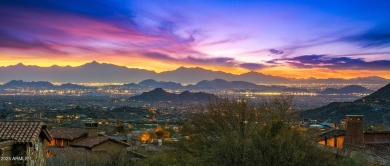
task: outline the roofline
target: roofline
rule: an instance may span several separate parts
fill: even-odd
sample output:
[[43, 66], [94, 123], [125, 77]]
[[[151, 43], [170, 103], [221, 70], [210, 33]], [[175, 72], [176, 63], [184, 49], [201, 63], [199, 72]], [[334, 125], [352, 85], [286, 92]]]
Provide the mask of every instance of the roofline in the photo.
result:
[[4, 141], [1, 141], [0, 143], [0, 147], [3, 147], [12, 145], [16, 142], [13, 140], [8, 140]]
[[71, 144], [70, 146], [81, 147], [85, 147], [90, 149], [96, 146], [104, 143], [108, 141], [112, 141], [126, 146], [126, 147], [130, 147], [131, 145], [125, 142], [116, 140], [114, 139], [112, 139], [108, 137], [109, 139], [106, 140], [99, 143], [95, 144], [92, 146], [79, 145], [75, 144]]
[[116, 140], [111, 138], [108, 139], [111, 140], [120, 144], [126, 145], [128, 147], [132, 146], [131, 145], [125, 142]]
[[83, 134], [76, 137], [68, 138], [57, 137], [53, 136], [53, 139], [61, 139], [73, 141], [74, 140], [82, 137], [88, 135], [87, 131], [86, 133], [83, 133]]
[[390, 134], [390, 131], [363, 131], [364, 133], [371, 134]]
[[53, 140], [53, 138], [47, 129], [42, 129], [42, 132], [41, 132], [47, 141], [49, 141], [49, 142]]
[[[52, 136], [53, 139], [61, 139], [73, 141], [75, 139], [81, 138], [82, 137], [88, 135], [88, 133], [85, 129], [84, 133], [81, 134], [76, 137], [69, 138], [59, 137]], [[63, 129], [82, 129], [80, 128], [64, 127], [55, 127], [57, 128], [53, 128], [50, 130]]]
[[81, 145], [71, 144], [68, 146], [75, 147], [79, 147], [91, 149], [93, 147], [95, 146], [92, 146], [92, 147]]

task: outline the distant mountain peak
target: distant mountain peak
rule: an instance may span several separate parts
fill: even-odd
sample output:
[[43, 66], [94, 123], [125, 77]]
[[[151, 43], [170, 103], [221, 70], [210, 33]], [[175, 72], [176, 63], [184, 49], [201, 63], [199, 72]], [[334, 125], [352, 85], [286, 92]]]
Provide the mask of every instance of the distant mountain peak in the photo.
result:
[[154, 93], [159, 92], [165, 93], [166, 91], [164, 89], [160, 88], [155, 88], [154, 90], [150, 91], [150, 93]]
[[96, 61], [92, 61], [88, 64], [100, 64], [100, 63]]
[[175, 70], [180, 70], [189, 69], [187, 67], [181, 66]]
[[262, 73], [254, 71], [250, 71], [245, 73], [243, 74], [262, 74]]
[[148, 79], [144, 80], [138, 83], [140, 84], [144, 84], [157, 83], [157, 81], [153, 79]]
[[220, 82], [228, 82], [228, 81], [218, 78], [211, 81]]
[[98, 66], [102, 64], [96, 61], [92, 61], [88, 63], [86, 63], [83, 65], [81, 66]]
[[162, 101], [179, 102], [204, 102], [216, 97], [215, 95], [206, 93], [192, 93], [188, 91], [185, 91], [179, 94], [170, 93], [165, 91], [161, 88], [157, 88], [153, 90], [148, 92], [145, 92], [140, 95], [134, 96], [129, 99], [132, 100], [139, 101], [158, 102]]
[[186, 67], [182, 66], [178, 68], [174, 71], [181, 71], [196, 70], [200, 70], [209, 71], [213, 71], [211, 70], [206, 69], [199, 67]]
[[38, 81], [26, 82], [22, 80], [13, 80], [9, 82], [4, 84], [3, 86], [6, 87], [38, 87], [45, 88], [55, 86], [51, 83], [46, 81]]
[[24, 68], [28, 66], [26, 65], [25, 65], [22, 63], [17, 63], [19, 64], [11, 65], [8, 67], [15, 68]]

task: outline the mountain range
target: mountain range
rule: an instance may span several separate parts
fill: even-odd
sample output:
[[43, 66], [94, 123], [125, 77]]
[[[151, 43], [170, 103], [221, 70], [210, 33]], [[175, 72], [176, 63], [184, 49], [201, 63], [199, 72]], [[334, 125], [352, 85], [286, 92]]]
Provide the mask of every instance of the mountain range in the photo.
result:
[[[215, 79], [210, 81], [206, 80], [201, 81], [195, 84], [183, 85], [179, 83], [172, 82], [158, 81], [151, 79], [147, 79], [137, 84], [133, 83], [120, 85], [107, 85], [106, 88], [120, 88], [120, 87], [132, 89], [143, 90], [148, 90], [158, 88], [183, 91], [188, 90], [200, 91], [211, 90], [219, 90], [234, 89], [237, 91], [245, 90], [246, 91], [255, 91], [257, 92], [262, 91], [295, 92], [309, 92], [309, 90], [301, 88], [290, 87], [278, 85], [267, 86], [263, 85], [257, 85], [253, 83], [242, 81], [228, 81], [220, 79]], [[45, 81], [37, 81], [27, 82], [20, 80], [14, 80], [2, 85], [0, 85], [0, 89], [12, 88], [15, 89], [21, 88], [40, 89], [73, 89], [77, 90], [82, 89], [96, 89], [96, 87], [85, 86], [69, 83], [64, 84], [60, 85], [53, 85], [52, 83]], [[328, 88], [322, 91], [318, 90], [317, 91], [311, 90], [311, 92], [315, 92], [326, 95], [333, 94], [371, 93], [374, 91], [358, 85], [351, 85], [338, 89], [332, 88]]]
[[153, 90], [148, 92], [145, 92], [139, 95], [128, 98], [131, 100], [137, 101], [152, 102], [161, 102], [159, 101], [166, 102], [180, 102], [178, 103], [187, 102], [205, 102], [218, 97], [216, 96], [208, 93], [200, 92], [193, 93], [188, 91], [185, 91], [179, 94], [171, 93], [165, 91], [161, 88], [157, 88]]
[[[206, 90], [213, 90], [236, 89], [242, 89], [254, 91], [269, 91], [292, 92], [309, 92], [309, 90], [302, 88], [297, 88], [279, 85], [266, 86], [264, 85], [258, 85], [253, 83], [242, 81], [227, 81], [222, 79], [206, 80], [201, 81], [195, 84], [190, 84], [185, 86], [179, 83], [172, 82], [158, 81], [151, 79], [142, 81], [137, 84], [132, 83], [130, 84], [125, 84], [125, 86], [130, 86], [134, 88], [160, 88], [174, 90], [195, 90], [199, 91]], [[315, 91], [312, 90], [312, 92], [316, 92], [322, 94], [328, 95], [329, 94], [341, 94], [364, 93], [366, 94], [374, 92], [374, 90], [371, 90], [358, 85], [349, 85], [338, 89], [332, 88], [328, 88], [322, 91], [319, 90]]]
[[13, 80], [11, 81], [6, 83], [2, 85], [0, 85], [0, 89], [11, 88], [22, 88], [41, 89], [92, 89], [95, 87], [91, 87], [74, 84], [70, 83], [62, 84], [58, 86], [51, 83], [47, 81], [37, 81], [27, 82], [20, 80]]
[[365, 124], [369, 125], [384, 124], [388, 126], [390, 125], [390, 83], [371, 94], [355, 101], [351, 102], [334, 102], [322, 107], [301, 112], [301, 118], [308, 118], [335, 123], [339, 123], [347, 115], [364, 115]]
[[199, 82], [203, 80], [207, 80], [222, 79], [228, 81], [244, 81], [256, 84], [275, 84], [298, 83], [337, 83], [360, 84], [370, 84], [374, 83], [379, 84], [387, 84], [390, 80], [378, 77], [370, 77], [347, 79], [332, 78], [330, 79], [317, 79], [313, 78], [307, 79], [293, 79], [268, 75], [256, 72], [250, 72], [238, 75], [228, 73], [220, 71], [213, 71], [197, 67], [195, 68], [191, 68], [181, 67], [175, 70], [158, 73], [151, 71], [142, 69], [130, 68], [104, 63], [99, 63], [94, 61], [80, 66], [75, 67], [67, 66], [63, 67], [59, 66], [44, 67], [32, 66], [27, 66], [20, 63], [20, 64], [5, 67], [0, 67], [0, 82], [6, 82], [12, 80], [38, 81], [43, 80], [53, 82], [62, 82], [85, 83], [93, 82], [96, 83], [106, 83], [123, 82], [136, 83], [144, 80], [151, 79], [162, 81], [171, 81], [186, 84]]

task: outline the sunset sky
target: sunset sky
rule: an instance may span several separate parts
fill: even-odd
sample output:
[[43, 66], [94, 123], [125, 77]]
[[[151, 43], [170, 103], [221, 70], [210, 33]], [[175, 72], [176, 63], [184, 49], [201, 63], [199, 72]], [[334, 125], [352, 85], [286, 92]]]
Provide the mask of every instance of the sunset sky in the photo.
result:
[[287, 1], [261, 0], [194, 0], [190, 1], [180, 0], [119, 0], [115, 1], [103, 0], [2, 0], [0, 6], [0, 66], [7, 66], [21, 63], [46, 67], [54, 65], [65, 66], [79, 66], [92, 61], [115, 64], [122, 66], [152, 70], [158, 72], [173, 70], [181, 66], [190, 67], [198, 67], [238, 74], [255, 71], [271, 75], [298, 78], [316, 77], [321, 78], [346, 78], [372, 76], [390, 78], [390, 1], [386, 0], [381, 1], [337, 0], [310, 1], [296, 0]]

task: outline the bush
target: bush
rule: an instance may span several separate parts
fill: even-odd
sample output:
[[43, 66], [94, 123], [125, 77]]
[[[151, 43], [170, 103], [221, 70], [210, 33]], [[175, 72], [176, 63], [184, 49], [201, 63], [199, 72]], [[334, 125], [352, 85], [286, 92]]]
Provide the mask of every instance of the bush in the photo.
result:
[[191, 117], [183, 128], [185, 130], [185, 134], [190, 136], [190, 141], [185, 141], [173, 151], [165, 153], [159, 156], [155, 156], [144, 162], [148, 165], [154, 165], [153, 163], [172, 165], [274, 165], [336, 165], [336, 159], [331, 153], [318, 148], [313, 136], [297, 130], [291, 126], [296, 122], [294, 116], [295, 112], [290, 106], [292, 101], [292, 97], [281, 97], [270, 101], [267, 101], [260, 105], [256, 105], [245, 99], [234, 99], [224, 98], [211, 101], [206, 112]]

